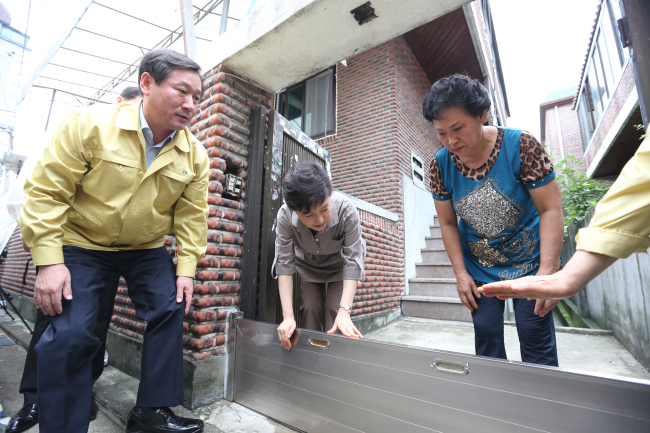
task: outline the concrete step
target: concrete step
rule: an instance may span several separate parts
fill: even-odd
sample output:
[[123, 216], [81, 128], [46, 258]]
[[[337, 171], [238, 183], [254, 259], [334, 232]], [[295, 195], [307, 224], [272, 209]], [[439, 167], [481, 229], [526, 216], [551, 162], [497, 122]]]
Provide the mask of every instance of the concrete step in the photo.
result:
[[411, 278], [409, 281], [409, 296], [423, 296], [446, 297], [457, 297], [456, 280], [455, 278]]
[[452, 268], [451, 263], [447, 261], [448, 262], [442, 262], [435, 264], [416, 264], [416, 278], [456, 278]]
[[436, 248], [437, 249], [431, 249], [427, 248], [421, 250], [422, 259], [422, 263], [438, 263], [442, 261], [449, 262], [449, 256], [444, 248], [440, 249]]
[[436, 237], [432, 237], [428, 236], [429, 237], [425, 237], [426, 249], [444, 249], [444, 246], [443, 241], [441, 236]]
[[417, 296], [409, 295], [402, 297], [402, 311], [403, 315], [408, 316], [444, 320], [453, 320], [467, 322], [472, 322], [471, 314], [469, 310], [463, 305], [458, 297], [453, 298], [449, 297]]
[[440, 227], [430, 226], [430, 237], [441, 237], [441, 229]]

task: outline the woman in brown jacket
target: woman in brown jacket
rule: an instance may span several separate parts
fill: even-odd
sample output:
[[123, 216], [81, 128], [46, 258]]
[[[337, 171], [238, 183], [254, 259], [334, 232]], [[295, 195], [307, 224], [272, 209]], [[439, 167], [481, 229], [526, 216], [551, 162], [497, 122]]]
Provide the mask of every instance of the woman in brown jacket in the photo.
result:
[[276, 231], [276, 254], [272, 270], [278, 278], [279, 291], [282, 307], [283, 321], [278, 328], [279, 341], [287, 349], [291, 348], [290, 338], [297, 327], [293, 311], [293, 275], [296, 271], [300, 277], [302, 303], [300, 310], [303, 328], [313, 330], [326, 331], [330, 334], [339, 333], [351, 338], [363, 338], [351, 320], [350, 315], [358, 280], [364, 277], [365, 242], [362, 237], [357, 209], [349, 198], [343, 194], [333, 191], [332, 183], [324, 169], [315, 162], [300, 162], [290, 169], [284, 178], [282, 191], [285, 203], [278, 212]]

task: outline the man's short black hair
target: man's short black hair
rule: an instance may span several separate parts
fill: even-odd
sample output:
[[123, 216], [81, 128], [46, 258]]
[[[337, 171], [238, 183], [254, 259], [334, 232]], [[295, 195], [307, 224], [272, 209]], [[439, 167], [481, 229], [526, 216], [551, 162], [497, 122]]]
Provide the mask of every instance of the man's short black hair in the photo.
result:
[[333, 186], [328, 174], [320, 164], [310, 161], [303, 161], [290, 168], [285, 177], [283, 183], [282, 191], [284, 200], [288, 207], [294, 211], [309, 212], [313, 206], [321, 203], [332, 194]]
[[203, 94], [203, 75], [202, 77], [200, 66], [190, 58], [171, 49], [159, 48], [150, 51], [142, 57], [139, 68], [138, 83], [143, 75], [147, 71], [153, 78], [155, 83], [159, 85], [168, 77], [171, 75], [174, 69], [185, 69], [195, 71], [199, 77], [201, 82], [201, 97]]
[[120, 95], [125, 101], [129, 101], [137, 97], [141, 97], [141, 92], [139, 87], [130, 86], [132, 87], [128, 87], [124, 88]]
[[462, 74], [456, 74], [442, 78], [435, 82], [425, 97], [422, 105], [423, 115], [425, 119], [431, 122], [434, 120], [440, 120], [442, 113], [447, 109], [453, 107], [457, 107], [463, 110], [472, 117], [478, 117], [482, 115], [484, 111], [489, 110], [491, 106], [491, 101], [487, 89], [477, 80]]

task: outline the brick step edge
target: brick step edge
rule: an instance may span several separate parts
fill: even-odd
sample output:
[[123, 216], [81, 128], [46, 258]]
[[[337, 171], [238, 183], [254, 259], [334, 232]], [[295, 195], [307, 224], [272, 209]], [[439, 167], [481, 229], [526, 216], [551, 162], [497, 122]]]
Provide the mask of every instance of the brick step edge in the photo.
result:
[[420, 302], [435, 303], [458, 304], [462, 304], [459, 298], [445, 297], [420, 296], [406, 295], [402, 297], [402, 301]]

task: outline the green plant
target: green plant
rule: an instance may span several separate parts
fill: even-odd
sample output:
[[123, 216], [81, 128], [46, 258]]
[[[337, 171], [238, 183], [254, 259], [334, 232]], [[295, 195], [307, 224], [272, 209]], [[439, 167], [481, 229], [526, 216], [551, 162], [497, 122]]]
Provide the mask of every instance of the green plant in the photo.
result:
[[563, 158], [556, 155], [552, 155], [557, 179], [561, 190], [565, 229], [565, 238], [567, 235], [567, 227], [580, 222], [605, 194], [609, 190], [609, 186], [603, 183], [599, 182], [587, 177], [585, 173], [574, 168], [582, 163], [582, 161], [570, 155]]
[[[640, 131], [644, 131], [645, 133], [645, 129], [643, 124], [638, 124], [633, 126]], [[646, 136], [646, 134], [644, 134], [640, 136], [640, 140], [644, 140]]]

